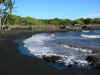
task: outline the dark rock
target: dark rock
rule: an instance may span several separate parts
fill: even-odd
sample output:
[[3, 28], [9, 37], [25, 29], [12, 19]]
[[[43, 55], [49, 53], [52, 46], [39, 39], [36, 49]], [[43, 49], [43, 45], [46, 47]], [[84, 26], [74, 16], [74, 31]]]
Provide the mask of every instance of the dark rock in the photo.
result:
[[71, 68], [74, 66], [71, 64], [70, 64], [66, 67]]
[[100, 51], [98, 50], [94, 50], [93, 49], [92, 54], [100, 54]]
[[85, 59], [95, 68], [100, 68], [100, 58], [99, 58], [95, 56], [89, 56]]
[[59, 56], [45, 56], [44, 54], [43, 59], [48, 62], [56, 63], [57, 60], [61, 60], [61, 57]]
[[90, 63], [95, 63], [97, 60], [98, 59], [94, 56], [89, 56], [85, 59]]
[[65, 25], [61, 25], [60, 28], [61, 29], [65, 29], [67, 27]]
[[100, 61], [96, 62], [95, 62], [94, 66], [95, 68], [99, 68], [100, 70]]
[[88, 27], [87, 26], [83, 26], [82, 29], [84, 30], [88, 30]]

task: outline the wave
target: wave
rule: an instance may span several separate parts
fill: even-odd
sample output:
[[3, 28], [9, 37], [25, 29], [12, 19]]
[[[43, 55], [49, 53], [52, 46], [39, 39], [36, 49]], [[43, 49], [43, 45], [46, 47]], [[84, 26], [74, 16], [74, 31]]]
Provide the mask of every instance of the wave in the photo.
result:
[[94, 32], [98, 34], [100, 34], [100, 30], [95, 30]]
[[100, 38], [100, 35], [89, 35], [81, 34], [81, 37], [88, 38]]
[[33, 54], [38, 57], [41, 58], [42, 58], [42, 55], [50, 55], [54, 53], [51, 51], [50, 52], [50, 48], [46, 46], [44, 46], [45, 41], [44, 43], [44, 41], [52, 40], [52, 36], [50, 36], [46, 34], [37, 34], [33, 36], [32, 37], [27, 39], [23, 41], [24, 45], [24, 47], [28, 49], [29, 50], [31, 54]]
[[91, 32], [88, 30], [82, 30], [82, 32]]
[[[34, 35], [30, 38], [27, 39], [23, 41], [25, 49], [26, 48], [27, 48], [29, 53], [34, 55], [35, 56], [39, 58], [43, 58], [44, 54], [46, 56], [54, 56], [52, 55], [57, 56], [59, 56], [63, 58], [62, 60], [63, 60], [66, 66], [68, 66], [70, 64], [74, 64], [74, 62], [76, 62], [80, 64], [78, 65], [85, 64], [85, 65], [89, 63], [85, 60], [86, 55], [85, 57], [84, 53], [80, 53], [79, 51], [72, 50], [69, 48], [64, 50], [63, 48], [65, 47], [61, 48], [63, 47], [61, 46], [54, 41], [54, 38], [52, 38], [56, 35], [52, 34], [48, 34], [44, 33], [46, 34], [38, 34]], [[53, 40], [54, 42], [49, 42], [51, 41]], [[48, 42], [48, 43], [45, 44], [45, 42]], [[62, 50], [59, 50], [60, 49]], [[78, 55], [79, 54], [81, 55]]]

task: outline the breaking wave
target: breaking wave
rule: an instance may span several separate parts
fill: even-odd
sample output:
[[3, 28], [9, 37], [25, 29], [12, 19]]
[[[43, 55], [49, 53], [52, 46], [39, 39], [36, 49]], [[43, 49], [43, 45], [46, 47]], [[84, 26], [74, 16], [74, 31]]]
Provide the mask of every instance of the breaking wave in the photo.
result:
[[81, 37], [88, 38], [100, 38], [100, 35], [88, 35], [82, 34]]
[[86, 54], [79, 51], [75, 51], [75, 50], [69, 48], [65, 48], [58, 43], [54, 37], [55, 37], [54, 34], [49, 34], [43, 33], [45, 34], [38, 34], [34, 35], [30, 38], [27, 39], [23, 41], [24, 45], [24, 47], [28, 49], [30, 53], [31, 54], [35, 55], [37, 57], [41, 58], [45, 55], [46, 56], [50, 56], [54, 55], [55, 56], [59, 56], [63, 58], [64, 59], [62, 59], [66, 66], [70, 64], [74, 64], [75, 61], [76, 63], [77, 61], [78, 65], [85, 64], [83, 65], [88, 65], [88, 62], [85, 60], [86, 56], [85, 57]]
[[[71, 64], [77, 63], [77, 66], [79, 66], [83, 67], [83, 65], [87, 67], [90, 64], [86, 61], [86, 57], [89, 55], [87, 51], [89, 51], [84, 49], [90, 48], [92, 51], [92, 48], [99, 49], [100, 49], [100, 42], [99, 42], [100, 40], [98, 39], [93, 40], [95, 39], [93, 38], [100, 38], [99, 32], [100, 32], [100, 31], [82, 31], [84, 32], [66, 32], [60, 33], [62, 32], [50, 33], [45, 33], [35, 34], [31, 37], [20, 42], [18, 43], [21, 45], [19, 47], [22, 54], [26, 55], [30, 56], [29, 55], [38, 57], [39, 58], [43, 59], [43, 56], [60, 56], [62, 59], [57, 62], [62, 61], [65, 63], [66, 67], [67, 66]], [[75, 47], [71, 47], [68, 45], [71, 45]], [[61, 44], [65, 44], [66, 45], [61, 45]], [[19, 43], [23, 43], [24, 44], [21, 44]], [[53, 66], [55, 66], [54, 63]], [[91, 53], [90, 51], [89, 53]]]

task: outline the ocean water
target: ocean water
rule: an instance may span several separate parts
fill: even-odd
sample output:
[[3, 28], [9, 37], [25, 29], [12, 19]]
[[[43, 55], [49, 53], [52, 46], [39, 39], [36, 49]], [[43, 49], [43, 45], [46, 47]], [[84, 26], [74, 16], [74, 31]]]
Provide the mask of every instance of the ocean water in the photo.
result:
[[[90, 31], [75, 32], [69, 32], [66, 34], [67, 36], [66, 40], [61, 39], [61, 42], [65, 43], [66, 44], [70, 44], [74, 46], [76, 46], [88, 48], [94, 50], [100, 50], [100, 30], [92, 30]], [[60, 40], [59, 38], [58, 40]], [[59, 34], [58, 35], [59, 37]], [[63, 40], [64, 41], [62, 41], [62, 40]]]
[[[93, 30], [95, 31], [90, 31], [74, 32], [62, 32], [48, 33], [44, 33], [36, 34], [31, 37], [26, 39], [23, 41], [22, 42], [23, 44], [21, 45], [25, 48], [23, 49], [24, 48], [20, 48], [21, 53], [25, 55], [32, 55], [42, 59], [44, 55], [47, 56], [51, 56], [53, 55], [62, 57], [62, 58], [61, 62], [62, 60], [65, 64], [65, 66], [68, 66], [70, 64], [74, 64], [74, 62], [75, 62], [79, 63], [76, 65], [81, 67], [81, 68], [85, 66], [86, 67], [90, 68], [88, 67], [89, 65], [89, 64], [86, 60], [87, 55], [88, 57], [88, 53], [80, 52], [82, 51], [77, 51], [71, 48], [66, 48], [60, 45], [60, 43], [77, 46], [88, 48], [95, 50], [96, 48], [96, 50], [100, 50], [100, 30]], [[61, 66], [59, 67], [60, 66], [56, 64], [52, 64], [52, 65], [60, 68], [62, 69]], [[23, 51], [24, 50], [26, 51]]]

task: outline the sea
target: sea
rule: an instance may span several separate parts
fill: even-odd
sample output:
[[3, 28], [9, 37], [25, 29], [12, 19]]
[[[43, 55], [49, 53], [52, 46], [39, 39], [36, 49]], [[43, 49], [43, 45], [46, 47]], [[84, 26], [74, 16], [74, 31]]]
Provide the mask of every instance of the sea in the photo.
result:
[[[19, 41], [19, 51], [24, 55], [30, 56], [34, 56], [38, 58], [43, 59], [44, 54], [46, 56], [59, 56], [63, 58], [60, 61], [64, 62], [64, 65], [62, 65], [58, 63], [47, 62], [48, 65], [52, 65], [51, 66], [60, 70], [64, 70], [68, 65], [72, 65], [76, 63], [78, 63], [78, 64], [73, 66], [73, 69], [90, 69], [91, 67], [87, 60], [86, 59], [89, 54], [86, 52], [81, 52], [80, 48], [88, 49], [93, 50], [100, 50], [100, 30], [84, 30], [80, 32], [62, 32], [46, 33], [41, 33], [35, 34], [30, 37], [26, 39], [22, 40]], [[76, 49], [80, 49], [78, 50], [74, 50], [74, 48], [69, 48], [71, 47], [66, 48], [60, 44], [75, 46], [73, 47], [80, 47]]]

